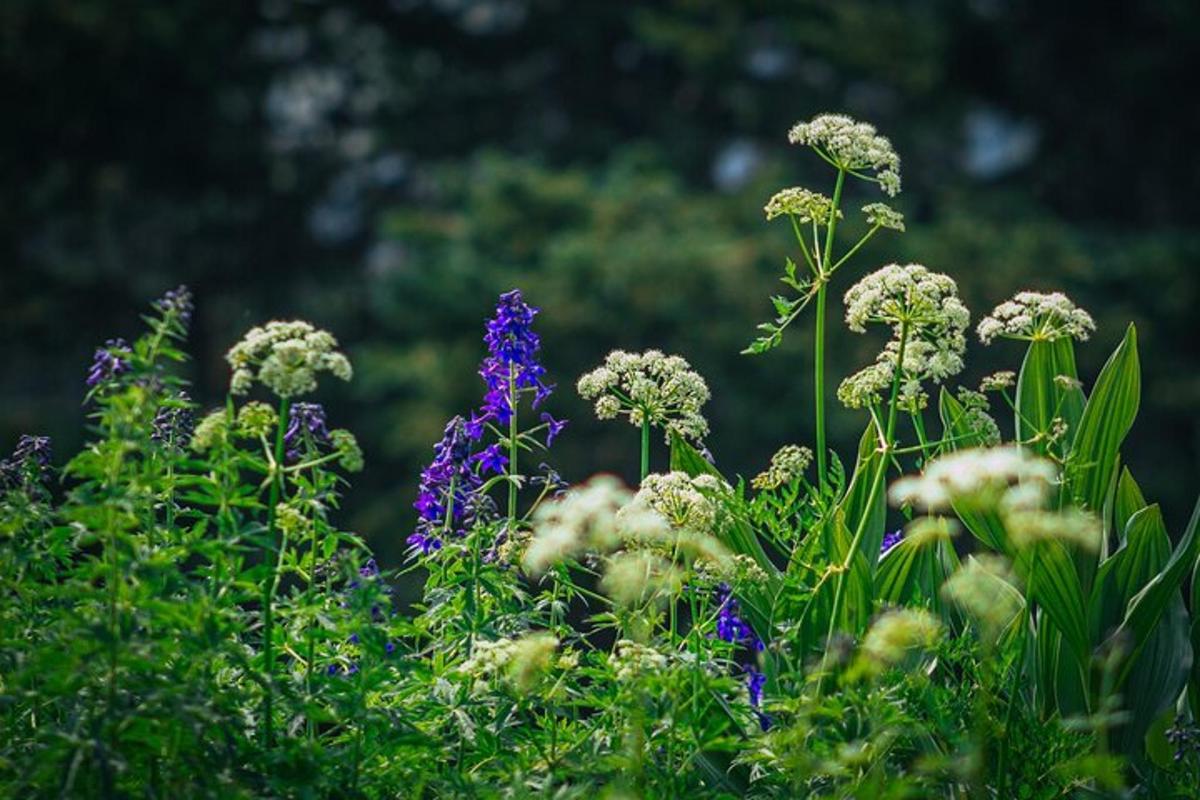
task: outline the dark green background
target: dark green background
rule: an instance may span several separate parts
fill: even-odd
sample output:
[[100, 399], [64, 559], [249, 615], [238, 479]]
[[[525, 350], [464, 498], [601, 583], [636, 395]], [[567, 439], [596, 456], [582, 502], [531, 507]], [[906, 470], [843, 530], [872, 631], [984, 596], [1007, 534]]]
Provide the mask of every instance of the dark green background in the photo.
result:
[[[568, 478], [636, 469], [635, 430], [594, 421], [571, 387], [610, 347], [659, 347], [685, 355], [712, 383], [712, 448], [726, 471], [753, 474], [780, 443], [811, 441], [808, 325], [767, 358], [738, 356], [762, 319], [790, 238], [785, 225], [764, 223], [760, 206], [777, 187], [799, 183], [828, 192], [830, 177], [817, 159], [785, 144], [789, 125], [821, 111], [840, 110], [876, 123], [902, 154], [908, 235], [879, 237], [834, 287], [838, 295], [864, 271], [889, 261], [917, 260], [955, 277], [976, 317], [1020, 288], [1063, 289], [1096, 314], [1101, 330], [1079, 353], [1083, 373], [1092, 377], [1131, 319], [1140, 326], [1145, 398], [1127, 457], [1152, 499], [1162, 499], [1176, 532], [1200, 481], [1200, 375], [1196, 367], [1200, 110], [1193, 93], [1200, 60], [1200, 6], [1193, 2], [716, 2], [373, 0], [354, 3], [229, 0], [8, 0], [0, 5], [0, 273], [3, 367], [0, 434], [7, 443], [24, 431], [54, 434], [61, 458], [80, 443], [82, 378], [96, 342], [137, 333], [137, 313], [165, 288], [187, 281], [199, 296], [191, 370], [198, 399], [219, 403], [227, 375], [221, 356], [249, 325], [271, 317], [304, 317], [337, 333], [359, 370], [353, 386], [322, 388], [335, 422], [358, 431], [369, 461], [346, 501], [346, 519], [395, 564], [414, 519], [410, 506], [416, 475], [446, 417], [476, 404], [482, 324], [498, 292], [518, 285], [539, 306], [546, 362], [562, 388], [547, 407], [574, 420], [553, 456]], [[833, 383], [871, 358], [880, 342], [838, 330], [833, 334]], [[1019, 363], [1020, 347], [973, 345], [967, 381]], [[865, 420], [835, 408], [833, 438], [846, 453]], [[851, 203], [880, 199], [859, 185]]]

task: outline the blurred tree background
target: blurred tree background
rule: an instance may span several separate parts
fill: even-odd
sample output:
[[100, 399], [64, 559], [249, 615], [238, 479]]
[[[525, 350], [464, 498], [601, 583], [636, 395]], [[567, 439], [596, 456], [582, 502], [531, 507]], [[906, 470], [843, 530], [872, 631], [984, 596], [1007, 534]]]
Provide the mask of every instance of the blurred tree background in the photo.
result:
[[[833, 289], [839, 295], [864, 269], [910, 259], [955, 276], [976, 318], [1020, 288], [1063, 289], [1097, 316], [1100, 332], [1081, 352], [1081, 374], [1093, 377], [1131, 319], [1139, 325], [1146, 385], [1130, 466], [1175, 522], [1189, 509], [1200, 473], [1200, 375], [1196, 334], [1200, 109], [1187, 92], [1200, 66], [1200, 5], [1186, 0], [1122, 4], [1023, 1], [583, 0], [170, 0], [6, 0], [0, 7], [0, 79], [7, 111], [0, 133], [0, 314], [6, 361], [0, 399], [0, 436], [9, 443], [21, 432], [52, 433], [61, 459], [80, 442], [82, 379], [96, 343], [135, 331], [137, 311], [180, 281], [198, 294], [191, 377], [203, 404], [219, 404], [228, 374], [221, 356], [248, 326], [270, 318], [304, 317], [338, 334], [357, 365], [357, 380], [324, 396], [334, 421], [359, 432], [369, 465], [347, 500], [346, 519], [396, 565], [412, 525], [415, 478], [446, 418], [478, 405], [482, 326], [499, 292], [519, 285], [537, 306], [547, 365], [560, 387], [547, 408], [573, 420], [552, 457], [569, 480], [618, 465], [636, 472], [636, 430], [594, 421], [572, 385], [610, 349], [656, 347], [685, 355], [711, 382], [711, 447], [726, 473], [754, 474], [780, 443], [811, 443], [809, 325], [803, 324], [768, 357], [741, 357], [792, 245], [785, 224], [766, 225], [760, 207], [775, 189], [794, 183], [830, 191], [819, 161], [785, 143], [790, 124], [826, 110], [842, 111], [875, 123], [903, 156], [907, 235], [878, 237]], [[880, 342], [843, 331], [834, 337], [831, 372], [835, 383], [872, 357]], [[1020, 348], [997, 345], [983, 360], [976, 342], [967, 386], [986, 371], [1019, 365]], [[859, 414], [836, 409], [833, 441], [846, 453], [865, 423]]]

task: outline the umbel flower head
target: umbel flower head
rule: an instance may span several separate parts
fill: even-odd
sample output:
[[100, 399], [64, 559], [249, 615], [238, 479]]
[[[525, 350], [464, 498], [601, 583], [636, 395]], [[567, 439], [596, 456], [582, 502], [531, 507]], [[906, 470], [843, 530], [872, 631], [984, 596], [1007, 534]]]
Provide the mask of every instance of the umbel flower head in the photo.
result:
[[892, 484], [888, 494], [894, 505], [915, 507], [935, 512], [949, 510], [955, 503], [968, 503], [973, 506], [1038, 508], [1044, 503], [1057, 479], [1057, 470], [1051, 461], [1036, 456], [1015, 444], [1001, 447], [963, 449], [930, 461], [921, 475], [904, 477]]
[[[811, 147], [826, 160], [860, 178], [877, 182], [885, 195], [894, 196], [900, 192], [900, 159], [889, 140], [878, 133], [874, 126], [840, 114], [821, 114], [806, 122], [797, 123], [789, 132], [788, 139], [792, 143]], [[874, 171], [874, 176], [866, 175], [864, 171]]]
[[251, 329], [225, 356], [233, 371], [230, 390], [234, 394], [246, 394], [257, 380], [282, 399], [310, 393], [316, 389], [318, 372], [328, 372], [347, 382], [352, 376], [352, 368], [346, 356], [337, 350], [337, 340], [329, 333], [303, 321], [274, 321]]
[[617, 479], [611, 476], [600, 475], [579, 486], [574, 487], [553, 501], [539, 505], [532, 517], [533, 537], [523, 559], [524, 570], [533, 575], [540, 575], [550, 566], [586, 552], [605, 552], [617, 548], [621, 541], [616, 514], [633, 498], [633, 494]]
[[[900, 404], [915, 411], [928, 401], [920, 384], [928, 379], [938, 383], [962, 371], [969, 312], [959, 298], [955, 282], [946, 275], [935, 273], [918, 264], [890, 264], [864, 277], [845, 294], [846, 322], [852, 331], [863, 333], [868, 323], [886, 324], [893, 329], [894, 336], [873, 364], [846, 379], [838, 389], [838, 397], [848, 407], [859, 408], [877, 404], [900, 370]], [[902, 364], [899, 364], [901, 331], [907, 331]]]
[[632, 425], [639, 426], [645, 421], [664, 428], [668, 442], [672, 432], [684, 438], [698, 441], [708, 433], [708, 423], [700, 411], [711, 395], [703, 378], [681, 357], [652, 349], [640, 354], [617, 350], [610, 353], [602, 366], [582, 376], [576, 386], [583, 399], [596, 400], [595, 409], [598, 419], [611, 419], [624, 413]]
[[479, 373], [487, 387], [482, 414], [472, 419], [469, 430], [473, 438], [479, 438], [485, 420], [507, 425], [511, 417], [515, 393], [521, 391], [533, 391], [535, 408], [551, 394], [553, 387], [543, 382], [545, 370], [538, 360], [541, 339], [532, 329], [533, 319], [540, 310], [525, 303], [519, 288], [500, 295], [494, 317], [487, 322], [484, 340], [488, 348], [488, 354], [480, 365]]
[[714, 496], [730, 489], [713, 475], [689, 476], [686, 472], [674, 471], [666, 474], [648, 474], [631, 502], [619, 512], [618, 519], [626, 519], [647, 509], [657, 514], [673, 528], [687, 530], [698, 533], [712, 533], [717, 526], [719, 505]]
[[[802, 224], [815, 223], [819, 225], [827, 225], [830, 220], [830, 213], [832, 209], [832, 201], [824, 195], [801, 187], [790, 187], [779, 191], [769, 199], [764, 209], [768, 221], [784, 215], [795, 217], [795, 221]], [[839, 219], [843, 216], [839, 210], [837, 214]]]
[[788, 484], [802, 476], [804, 471], [812, 463], [813, 453], [809, 448], [793, 444], [782, 446], [772, 457], [768, 469], [756, 476], [752, 481], [752, 487], [759, 490], [772, 489]]
[[990, 315], [982, 319], [976, 330], [983, 344], [989, 344], [997, 337], [1031, 341], [1050, 341], [1070, 337], [1082, 341], [1086, 340], [1095, 329], [1095, 324], [1090, 314], [1076, 306], [1063, 292], [1043, 293], [1025, 291], [1017, 294], [1012, 299], [997, 306]]

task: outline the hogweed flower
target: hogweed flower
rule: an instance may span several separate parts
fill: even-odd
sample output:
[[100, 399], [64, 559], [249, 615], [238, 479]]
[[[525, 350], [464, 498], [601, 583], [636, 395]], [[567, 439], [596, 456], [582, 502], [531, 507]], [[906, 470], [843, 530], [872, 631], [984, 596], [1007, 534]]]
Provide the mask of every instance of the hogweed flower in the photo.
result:
[[554, 659], [561, 641], [551, 633], [543, 631], [526, 634], [518, 638], [493, 641], [477, 640], [472, 649], [471, 656], [459, 665], [457, 672], [475, 679], [472, 690], [476, 695], [487, 691], [491, 683], [500, 682], [522, 693], [532, 690], [555, 665], [567, 666], [571, 663], [569, 658]]
[[1043, 541], [1058, 541], [1088, 552], [1098, 551], [1102, 538], [1101, 522], [1093, 513], [1072, 508], [1056, 511], [1046, 511], [1034, 509], [1010, 509], [1003, 517], [1005, 527], [1013, 544], [1019, 548], [1032, 547]]
[[236, 429], [239, 436], [254, 439], [261, 439], [266, 437], [277, 428], [278, 414], [272, 406], [264, 402], [258, 401], [252, 401], [245, 404], [238, 410], [236, 420]]
[[[838, 391], [838, 398], [850, 408], [859, 408], [877, 404], [899, 369], [901, 406], [910, 410], [918, 410], [928, 402], [920, 383], [927, 380], [939, 383], [961, 371], [966, 344], [965, 331], [969, 322], [969, 312], [958, 297], [956, 283], [946, 275], [935, 273], [918, 264], [890, 264], [864, 277], [847, 291], [845, 298], [847, 326], [854, 332], [863, 333], [868, 323], [885, 324], [893, 329], [894, 337], [879, 355], [876, 362], [844, 380]], [[900, 332], [907, 332], [901, 364]]]
[[106, 341], [104, 346], [95, 350], [92, 362], [85, 382], [87, 387], [92, 388], [102, 387], [118, 375], [129, 372], [132, 366], [130, 362], [131, 348], [123, 338], [114, 338]]
[[419, 516], [417, 528], [407, 539], [413, 553], [428, 554], [441, 548], [444, 534], [463, 536], [476, 519], [487, 510], [487, 498], [479, 493], [482, 482], [470, 462], [470, 442], [462, 416], [456, 416], [447, 423], [442, 440], [434, 447], [435, 457], [421, 474], [417, 499], [414, 504]]
[[352, 368], [346, 356], [337, 350], [337, 340], [329, 333], [303, 321], [272, 321], [263, 326], [252, 328], [225, 356], [233, 371], [230, 390], [235, 395], [246, 394], [257, 380], [280, 398], [289, 398], [313, 392], [317, 387], [317, 374], [327, 371], [345, 382], [352, 378]]
[[532, 517], [533, 535], [523, 559], [523, 569], [533, 576], [542, 575], [550, 566], [589, 551], [607, 552], [620, 545], [617, 514], [632, 498], [633, 494], [618, 480], [610, 476], [601, 475], [567, 491], [560, 497], [538, 506]]
[[980, 392], [1002, 392], [1014, 386], [1016, 377], [1016, 372], [1009, 370], [1001, 370], [983, 378], [980, 384]]
[[1077, 306], [1062, 292], [1044, 293], [1026, 291], [1016, 294], [1013, 299], [996, 306], [991, 315], [983, 318], [978, 325], [977, 332], [981, 341], [989, 345], [996, 337], [1030, 341], [1050, 341], [1070, 337], [1082, 341], [1086, 340], [1095, 329], [1095, 324], [1090, 314]]
[[905, 231], [904, 215], [886, 204], [877, 202], [866, 205], [862, 207], [867, 223], [874, 227], [880, 227], [901, 232]]
[[1021, 447], [1011, 446], [963, 449], [937, 458], [928, 463], [922, 475], [904, 477], [892, 484], [888, 493], [894, 505], [915, 507], [933, 511], [947, 511], [956, 503], [963, 502], [981, 506], [999, 506], [1010, 492], [1020, 493], [1025, 501], [1024, 505], [1042, 505], [1059, 477], [1052, 462], [1033, 455]]
[[648, 509], [656, 513], [674, 529], [682, 529], [700, 533], [712, 533], [717, 526], [719, 510], [715, 495], [729, 490], [719, 479], [711, 475], [690, 476], [680, 470], [668, 473], [647, 475], [632, 501], [618, 513], [618, 520], [627, 519], [632, 515]]
[[[779, 191], [769, 199], [764, 208], [767, 221], [789, 214], [797, 222], [802, 224], [815, 223], [819, 225], [829, 224], [832, 207], [832, 201], [824, 195], [799, 187], [790, 187]], [[840, 219], [842, 215], [839, 209], [836, 216]]]
[[956, 397], [963, 408], [962, 414], [953, 422], [964, 427], [980, 446], [989, 447], [1000, 444], [1001, 434], [998, 425], [990, 413], [990, 403], [983, 393], [974, 391], [960, 386], [956, 393]]
[[[806, 122], [797, 123], [789, 132], [788, 139], [792, 143], [811, 147], [835, 166], [861, 178], [877, 182], [885, 195], [894, 196], [900, 192], [900, 159], [889, 140], [879, 134], [873, 125], [855, 120], [843, 114], [821, 114]], [[875, 172], [874, 177], [863, 174], [866, 169]]]
[[864, 637], [860, 651], [860, 664], [869, 673], [877, 673], [904, 663], [914, 656], [931, 649], [942, 636], [943, 630], [939, 621], [924, 609], [904, 608], [885, 612], [877, 618]]
[[813, 453], [809, 448], [794, 444], [789, 444], [782, 447], [772, 456], [768, 469], [760, 473], [753, 479], [751, 484], [754, 489], [761, 490], [775, 489], [781, 486], [787, 485], [800, 478], [813, 460]]
[[225, 409], [218, 409], [210, 412], [196, 425], [192, 433], [190, 445], [191, 449], [199, 453], [203, 453], [225, 442], [229, 434], [229, 421]]
[[685, 359], [676, 355], [669, 356], [652, 349], [640, 354], [617, 350], [607, 355], [604, 365], [580, 377], [577, 387], [579, 393], [585, 400], [595, 400], [595, 412], [599, 419], [610, 419], [625, 413], [631, 424], [640, 427], [644, 421], [663, 427], [667, 441], [672, 433], [694, 441], [700, 441], [708, 433], [708, 423], [700, 411], [711, 395], [703, 378], [693, 370]]
[[615, 644], [613, 653], [608, 660], [619, 683], [624, 683], [634, 680], [644, 674], [657, 674], [666, 669], [669, 663], [668, 656], [650, 646], [627, 639], [620, 639]]
[[946, 600], [961, 609], [978, 624], [988, 643], [995, 643], [1003, 632], [1014, 622], [1024, 609], [1023, 596], [1016, 587], [1009, 563], [1002, 557], [986, 553], [972, 556], [942, 585], [941, 594]]
[[662, 601], [668, 597], [678, 593], [682, 585], [682, 574], [671, 562], [652, 552], [645, 550], [622, 551], [609, 559], [599, 585], [616, 606], [626, 608], [638, 608]]

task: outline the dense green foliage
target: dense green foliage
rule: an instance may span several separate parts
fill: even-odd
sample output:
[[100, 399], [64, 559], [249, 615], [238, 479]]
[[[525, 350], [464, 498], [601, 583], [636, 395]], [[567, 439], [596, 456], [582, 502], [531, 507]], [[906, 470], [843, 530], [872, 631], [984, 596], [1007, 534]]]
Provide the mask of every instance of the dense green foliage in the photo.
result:
[[[363, 453], [350, 430], [329, 427], [317, 384], [354, 378], [334, 336], [303, 321], [255, 326], [226, 353], [230, 381], [223, 403], [200, 418], [179, 372], [193, 305], [184, 288], [155, 301], [140, 339], [98, 347], [87, 380], [88, 437], [80, 452], [56, 469], [46, 439], [26, 435], [0, 467], [0, 719], [0, 792], [16, 797], [1192, 797], [1200, 774], [1200, 621], [1200, 502], [1176, 538], [1122, 458], [1143, 404], [1142, 363], [1154, 360], [1132, 324], [1092, 379], [1077, 367], [1075, 347], [1096, 329], [1092, 317], [1061, 293], [1019, 292], [978, 321], [979, 339], [1023, 341], [1026, 354], [971, 389], [949, 383], [963, 372], [970, 315], [954, 280], [915, 263], [863, 270], [866, 241], [907, 227], [894, 208], [861, 200], [899, 193], [899, 157], [872, 126], [827, 114], [794, 126], [789, 138], [824, 161], [833, 196], [793, 187], [771, 197], [766, 213], [796, 236], [768, 322], [746, 354], [780, 360], [796, 326], [815, 324], [812, 348], [799, 365], [812, 373], [815, 442], [843, 423], [864, 429], [855, 451], [785, 445], [750, 482], [723, 471], [705, 409], [721, 400], [686, 359], [657, 350], [611, 353], [575, 387], [626, 445], [609, 463], [640, 463], [636, 493], [608, 474], [569, 487], [553, 469], [564, 425], [532, 309], [518, 290], [504, 292], [486, 328], [480, 409], [451, 419], [420, 482], [405, 574], [379, 569], [367, 544], [336, 521], [349, 474], [363, 469]], [[856, 278], [842, 299], [850, 332], [889, 337], [875, 357], [833, 389], [826, 353], [838, 351], [830, 281], [849, 272]], [[424, 579], [414, 608], [397, 607], [393, 585]], [[457, 381], [435, 360], [416, 378]], [[999, 425], [989, 393], [1012, 418]]]

